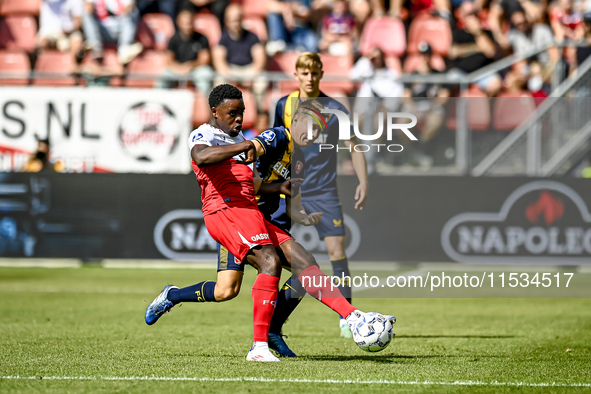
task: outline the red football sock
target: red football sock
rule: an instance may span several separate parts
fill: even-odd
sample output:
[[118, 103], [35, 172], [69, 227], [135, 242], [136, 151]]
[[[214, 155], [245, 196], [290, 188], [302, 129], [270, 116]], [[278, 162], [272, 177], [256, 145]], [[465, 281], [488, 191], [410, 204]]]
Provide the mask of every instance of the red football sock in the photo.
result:
[[329, 307], [340, 315], [346, 317], [355, 310], [357, 309], [348, 302], [343, 296], [337, 286], [333, 286], [331, 280], [320, 270], [318, 266], [312, 265], [303, 270], [299, 277], [299, 279], [308, 293]]
[[279, 278], [268, 274], [260, 273], [257, 276], [252, 288], [253, 310], [253, 340], [256, 341], [268, 342], [268, 335], [271, 319], [275, 309], [278, 291]]

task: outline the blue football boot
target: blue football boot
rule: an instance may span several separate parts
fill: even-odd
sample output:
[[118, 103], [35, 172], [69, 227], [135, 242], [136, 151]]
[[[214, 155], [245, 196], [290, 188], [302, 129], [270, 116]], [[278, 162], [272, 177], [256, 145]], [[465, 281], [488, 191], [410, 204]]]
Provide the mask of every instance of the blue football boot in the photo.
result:
[[171, 289], [178, 289], [178, 287], [171, 285], [167, 285], [162, 291], [149, 305], [146, 310], [145, 317], [145, 321], [148, 325], [152, 325], [157, 322], [160, 317], [164, 314], [170, 311], [170, 309], [174, 306], [172, 302], [167, 298], [168, 294]]
[[268, 336], [268, 344], [269, 348], [277, 352], [280, 356], [285, 357], [297, 357], [297, 355], [291, 350], [283, 339], [283, 335], [279, 334], [269, 333]]

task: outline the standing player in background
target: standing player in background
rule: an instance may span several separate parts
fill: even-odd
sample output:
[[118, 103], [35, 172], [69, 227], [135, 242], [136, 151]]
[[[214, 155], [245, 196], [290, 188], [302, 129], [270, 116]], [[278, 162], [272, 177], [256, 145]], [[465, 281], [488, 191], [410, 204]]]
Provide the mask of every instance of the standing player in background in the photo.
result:
[[[316, 226], [320, 238], [325, 241], [333, 269], [333, 275], [339, 277], [350, 276], [348, 261], [345, 251], [345, 231], [342, 210], [338, 195], [336, 180], [337, 164], [337, 149], [320, 149], [320, 144], [330, 144], [336, 148], [339, 142], [338, 121], [335, 115], [327, 122], [328, 128], [323, 130], [313, 145], [303, 149], [306, 162], [306, 179], [302, 185], [302, 204], [307, 212], [324, 212], [321, 221]], [[294, 74], [299, 83], [299, 89], [280, 99], [276, 106], [274, 126], [290, 127], [295, 103], [299, 103], [300, 99], [315, 98], [322, 98], [322, 104], [329, 109], [337, 109], [349, 113], [342, 104], [330, 98], [320, 91], [319, 84], [323, 76], [322, 63], [318, 55], [310, 52], [305, 52], [298, 57]], [[355, 195], [355, 209], [363, 209], [368, 194], [368, 185], [366, 161], [363, 153], [355, 151], [356, 139], [351, 129], [351, 139], [343, 141], [351, 153], [352, 161], [359, 182]], [[271, 328], [272, 333], [280, 334], [283, 323], [300, 301], [301, 297], [293, 297], [289, 302], [292, 308], [284, 308], [285, 316], [275, 314]], [[279, 299], [290, 297], [285, 292], [297, 291], [299, 285], [295, 279], [282, 288]], [[352, 335], [342, 315], [339, 324], [342, 337], [350, 338]], [[347, 300], [351, 303], [351, 288], [349, 282], [339, 287]], [[277, 214], [273, 218], [281, 222], [290, 220], [285, 214]]]

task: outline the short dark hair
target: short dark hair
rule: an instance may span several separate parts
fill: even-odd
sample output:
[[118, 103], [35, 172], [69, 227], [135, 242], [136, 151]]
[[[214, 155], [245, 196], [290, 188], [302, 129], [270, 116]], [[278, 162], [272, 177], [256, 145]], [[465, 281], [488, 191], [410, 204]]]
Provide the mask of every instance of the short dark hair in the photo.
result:
[[224, 100], [229, 99], [234, 99], [243, 100], [243, 96], [241, 91], [236, 87], [232, 85], [228, 84], [222, 84], [217, 86], [213, 89], [209, 95], [209, 105], [211, 108], [219, 106]]

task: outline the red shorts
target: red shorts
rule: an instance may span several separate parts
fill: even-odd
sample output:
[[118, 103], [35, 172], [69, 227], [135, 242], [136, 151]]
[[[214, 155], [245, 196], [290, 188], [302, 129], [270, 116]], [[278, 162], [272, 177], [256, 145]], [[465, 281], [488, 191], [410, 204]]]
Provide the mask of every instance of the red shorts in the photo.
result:
[[291, 239], [292, 237], [265, 219], [263, 214], [257, 208], [243, 208], [233, 207], [231, 208], [222, 209], [210, 214], [204, 215], [204, 221], [209, 233], [214, 240], [225, 247], [242, 263], [249, 250], [256, 246], [269, 245], [276, 247]]

